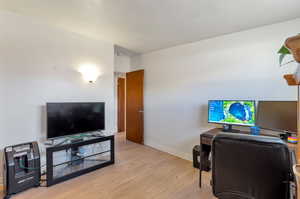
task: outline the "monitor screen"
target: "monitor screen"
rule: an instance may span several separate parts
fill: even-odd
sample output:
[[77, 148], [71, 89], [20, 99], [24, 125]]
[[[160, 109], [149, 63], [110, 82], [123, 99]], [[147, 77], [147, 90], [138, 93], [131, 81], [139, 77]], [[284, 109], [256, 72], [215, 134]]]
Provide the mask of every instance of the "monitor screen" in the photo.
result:
[[105, 129], [105, 103], [47, 103], [47, 137], [51, 138], [70, 135], [92, 131], [101, 130]]
[[234, 100], [211, 100], [209, 101], [208, 110], [208, 122], [211, 123], [225, 124], [232, 125], [255, 126], [255, 101], [245, 100], [236, 101]]
[[297, 101], [259, 101], [258, 106], [257, 121], [257, 125], [261, 127], [261, 128], [279, 131], [284, 131], [297, 132]]

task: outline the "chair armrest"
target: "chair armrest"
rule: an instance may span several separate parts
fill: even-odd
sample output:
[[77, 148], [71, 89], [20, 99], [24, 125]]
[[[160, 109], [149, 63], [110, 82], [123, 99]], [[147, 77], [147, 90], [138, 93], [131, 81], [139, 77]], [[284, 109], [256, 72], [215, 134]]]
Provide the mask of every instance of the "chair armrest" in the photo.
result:
[[[299, 181], [298, 181], [300, 176], [299, 169], [300, 165], [298, 164], [294, 164], [293, 167], [293, 175], [294, 173], [293, 178], [294, 176], [293, 181], [289, 184], [291, 184], [292, 187], [293, 185], [293, 192], [290, 193], [294, 193], [290, 195], [294, 195], [294, 198], [296, 199], [298, 196], [298, 189]], [[295, 163], [295, 162], [296, 161], [292, 162]]]
[[290, 199], [297, 199], [296, 196], [297, 198], [297, 194], [296, 191], [297, 193], [296, 183], [292, 181], [290, 183]]

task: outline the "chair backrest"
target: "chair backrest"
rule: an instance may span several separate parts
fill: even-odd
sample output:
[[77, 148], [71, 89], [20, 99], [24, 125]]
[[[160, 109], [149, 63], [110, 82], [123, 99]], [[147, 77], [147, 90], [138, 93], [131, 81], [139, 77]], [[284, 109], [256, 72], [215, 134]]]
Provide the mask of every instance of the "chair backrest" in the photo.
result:
[[285, 199], [289, 197], [289, 182], [291, 179], [292, 168], [291, 161], [291, 156], [288, 147], [281, 139], [273, 137], [247, 135], [228, 133], [221, 133], [214, 138], [212, 148], [212, 167], [213, 191], [215, 196], [220, 199]]

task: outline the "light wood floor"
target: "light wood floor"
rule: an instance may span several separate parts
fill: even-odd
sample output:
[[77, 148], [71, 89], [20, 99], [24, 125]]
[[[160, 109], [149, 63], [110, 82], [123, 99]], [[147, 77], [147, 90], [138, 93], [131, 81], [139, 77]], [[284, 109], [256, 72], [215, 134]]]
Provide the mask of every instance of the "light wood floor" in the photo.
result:
[[96, 171], [53, 186], [48, 188], [44, 187], [34, 188], [14, 196], [13, 199], [199, 199], [214, 199], [209, 182], [210, 178], [210, 174], [204, 172], [203, 188], [199, 190], [198, 183], [198, 171], [192, 167], [192, 163], [163, 152], [156, 150], [152, 148], [136, 144], [125, 140], [123, 132], [116, 137], [116, 164]]

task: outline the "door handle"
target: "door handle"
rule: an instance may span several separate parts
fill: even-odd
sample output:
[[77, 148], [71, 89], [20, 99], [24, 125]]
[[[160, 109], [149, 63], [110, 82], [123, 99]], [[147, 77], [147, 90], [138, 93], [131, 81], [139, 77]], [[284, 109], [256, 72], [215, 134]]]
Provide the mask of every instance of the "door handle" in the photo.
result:
[[137, 111], [140, 113], [144, 113], [144, 111], [142, 110]]

